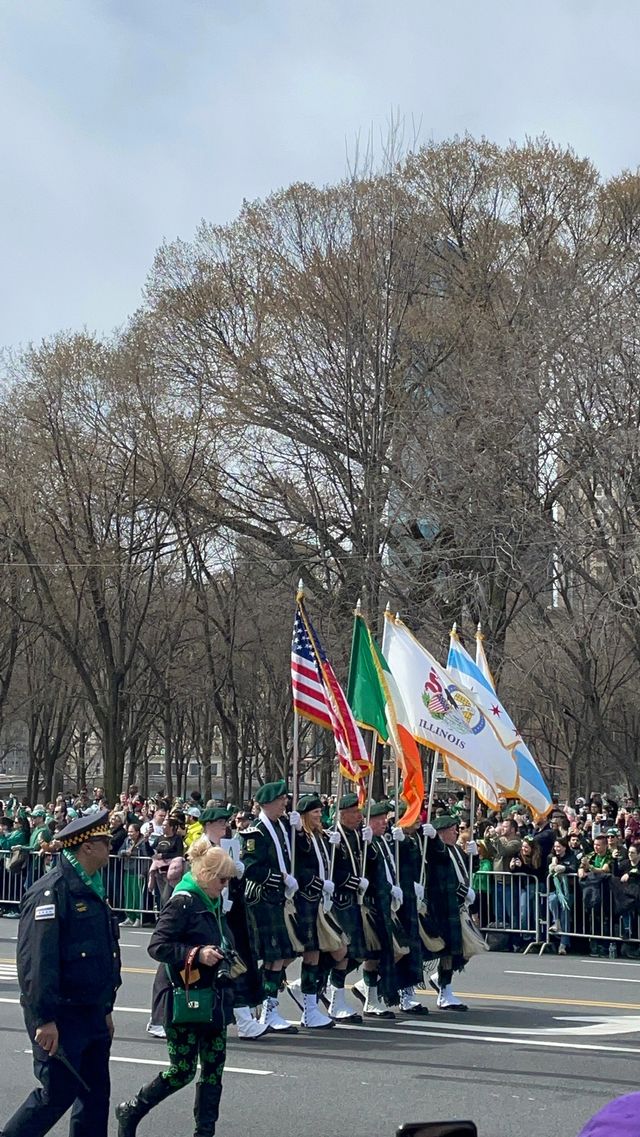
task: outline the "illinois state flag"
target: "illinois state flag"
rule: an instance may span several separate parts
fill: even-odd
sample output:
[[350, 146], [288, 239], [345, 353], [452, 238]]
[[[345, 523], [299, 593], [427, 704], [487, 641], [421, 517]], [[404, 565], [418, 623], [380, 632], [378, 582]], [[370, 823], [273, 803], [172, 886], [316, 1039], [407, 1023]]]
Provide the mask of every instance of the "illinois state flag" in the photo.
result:
[[424, 795], [424, 784], [421, 758], [418, 748], [406, 721], [406, 712], [393, 675], [384, 656], [373, 637], [361, 613], [356, 610], [354, 626], [348, 688], [348, 700], [359, 725], [375, 731], [381, 741], [390, 745], [402, 777], [401, 797], [408, 807], [398, 823], [403, 828], [410, 826], [419, 819]]
[[513, 752], [501, 743], [471, 692], [457, 683], [452, 676], [416, 639], [402, 621], [386, 612], [383, 648], [390, 671], [394, 675], [407, 715], [407, 725], [416, 740], [440, 752], [451, 761], [449, 765], [452, 778], [454, 766], [473, 777], [456, 779], [475, 786], [486, 804], [497, 807], [501, 791], [515, 791], [518, 785], [518, 771]]

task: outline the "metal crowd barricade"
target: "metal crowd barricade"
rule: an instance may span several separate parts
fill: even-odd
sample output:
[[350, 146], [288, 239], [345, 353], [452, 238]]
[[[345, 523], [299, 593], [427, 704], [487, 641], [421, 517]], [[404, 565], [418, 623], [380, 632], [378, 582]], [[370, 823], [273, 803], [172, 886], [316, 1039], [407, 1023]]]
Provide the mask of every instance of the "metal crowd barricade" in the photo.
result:
[[617, 955], [621, 944], [632, 946], [640, 959], [640, 915], [637, 910], [617, 915], [609, 874], [603, 874], [603, 885], [591, 886], [600, 891], [595, 904], [586, 902], [587, 895], [577, 874], [563, 874], [567, 889], [560, 888], [566, 900], [566, 906], [561, 900], [554, 876], [550, 875], [547, 880], [546, 913], [546, 929], [545, 942], [540, 950], [540, 955], [563, 945], [567, 948], [574, 942], [586, 941], [595, 954]]
[[[158, 899], [149, 888], [148, 882], [151, 857], [129, 858], [110, 855], [107, 867], [102, 871], [107, 896], [112, 909], [134, 923], [152, 914], [157, 910]], [[26, 862], [19, 870], [10, 872], [8, 866], [12, 850], [0, 852], [0, 912], [6, 915], [17, 914], [23, 896], [26, 890], [55, 864], [58, 854], [49, 854], [30, 852]]]
[[486, 935], [504, 935], [509, 937], [511, 946], [524, 946], [524, 954], [535, 949], [541, 950], [546, 941], [546, 930], [545, 926], [546, 902], [537, 877], [524, 873], [506, 873], [490, 871], [477, 873], [474, 879], [477, 885], [476, 892], [481, 931]]

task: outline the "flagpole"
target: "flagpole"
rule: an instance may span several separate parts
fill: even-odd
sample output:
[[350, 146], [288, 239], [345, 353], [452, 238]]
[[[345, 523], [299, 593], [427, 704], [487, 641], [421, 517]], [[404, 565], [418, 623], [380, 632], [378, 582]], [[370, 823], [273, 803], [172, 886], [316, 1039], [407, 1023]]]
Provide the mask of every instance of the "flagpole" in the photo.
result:
[[[369, 753], [371, 764], [371, 770], [368, 780], [365, 825], [369, 827], [371, 811], [374, 775], [375, 753], [377, 738], [375, 731], [372, 731]], [[361, 875], [365, 878], [365, 874], [368, 847], [368, 843], [364, 843], [362, 859]]]
[[[427, 807], [427, 822], [430, 823], [432, 814], [439, 760], [440, 758], [440, 752], [436, 749], [433, 753], [433, 765], [432, 769]], [[427, 838], [423, 841], [421, 870], [420, 875], [420, 883], [424, 889], [426, 877], [426, 864]]]
[[[342, 790], [343, 777], [341, 768], [339, 767], [337, 786], [336, 802], [332, 829], [334, 833], [338, 831], [339, 815], [339, 806]], [[336, 845], [334, 844], [331, 848], [330, 868], [329, 879], [333, 880], [336, 856]]]
[[[292, 810], [296, 809], [298, 799], [299, 777], [299, 716], [294, 706], [293, 740], [292, 783]], [[296, 842], [295, 831], [292, 835], [291, 846], [291, 875], [295, 877], [295, 862]], [[304, 598], [303, 583], [302, 577], [298, 582], [298, 586], [296, 596], [296, 610], [300, 601]]]
[[435, 749], [434, 754], [427, 807], [427, 822], [431, 822], [436, 785], [437, 775], [440, 756], [440, 752]]

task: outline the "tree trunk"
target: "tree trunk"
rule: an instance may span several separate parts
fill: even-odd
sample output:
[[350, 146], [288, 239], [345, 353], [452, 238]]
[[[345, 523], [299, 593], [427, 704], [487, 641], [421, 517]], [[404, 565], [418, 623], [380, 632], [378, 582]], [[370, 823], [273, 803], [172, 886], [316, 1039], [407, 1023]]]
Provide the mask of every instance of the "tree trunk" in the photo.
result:
[[171, 711], [168, 702], [165, 706], [163, 718], [164, 753], [165, 769], [165, 789], [167, 798], [172, 802], [174, 796], [173, 773], [172, 737], [171, 724]]

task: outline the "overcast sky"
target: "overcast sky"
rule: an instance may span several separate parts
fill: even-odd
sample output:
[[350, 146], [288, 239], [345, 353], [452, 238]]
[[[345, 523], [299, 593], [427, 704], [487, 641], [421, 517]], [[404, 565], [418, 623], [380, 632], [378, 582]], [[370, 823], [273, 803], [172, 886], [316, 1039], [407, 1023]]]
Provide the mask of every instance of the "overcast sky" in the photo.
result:
[[299, 179], [323, 183], [341, 178], [357, 137], [383, 133], [393, 109], [405, 116], [408, 136], [419, 123], [422, 141], [468, 132], [503, 143], [543, 132], [593, 159], [605, 176], [639, 164], [640, 0], [41, 0], [2, 0], [0, 7], [2, 154], [2, 292], [0, 306], [0, 345], [36, 340], [68, 327], [108, 332], [136, 308], [155, 250], [164, 238], [191, 237], [201, 217], [219, 223], [233, 218], [242, 202]]

